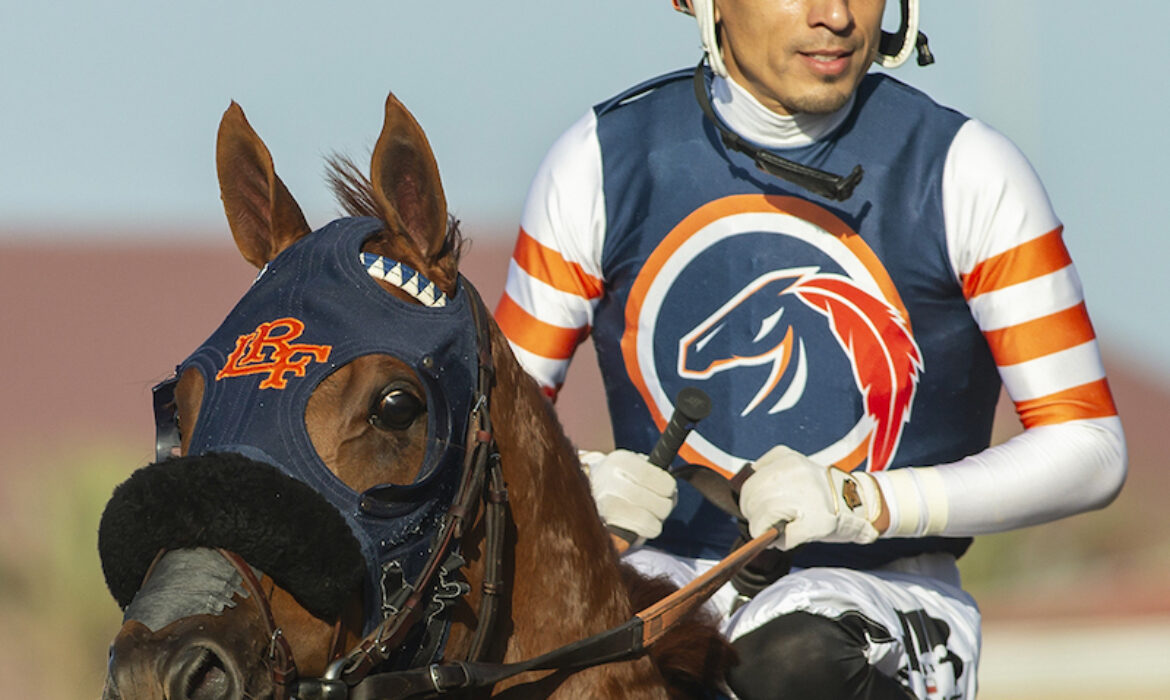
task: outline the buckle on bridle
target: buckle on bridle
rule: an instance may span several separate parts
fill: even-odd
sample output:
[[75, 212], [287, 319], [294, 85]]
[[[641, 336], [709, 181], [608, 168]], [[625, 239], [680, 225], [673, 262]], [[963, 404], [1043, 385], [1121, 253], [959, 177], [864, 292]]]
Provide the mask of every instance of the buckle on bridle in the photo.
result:
[[271, 632], [270, 639], [268, 646], [267, 655], [268, 660], [275, 660], [277, 657], [277, 645], [278, 641], [283, 635], [282, 628], [277, 627]]
[[471, 678], [466, 665], [462, 662], [457, 662], [442, 664], [431, 664], [428, 668], [430, 680], [436, 692], [440, 694], [445, 694], [451, 691], [471, 687]]
[[349, 696], [349, 687], [341, 677], [348, 662], [348, 657], [341, 657], [330, 664], [320, 678], [305, 679], [299, 680], [293, 685], [290, 700], [347, 700]]
[[292, 688], [291, 700], [346, 700], [349, 696], [349, 686], [340, 678], [348, 659], [342, 657], [330, 664], [320, 678], [299, 680]]

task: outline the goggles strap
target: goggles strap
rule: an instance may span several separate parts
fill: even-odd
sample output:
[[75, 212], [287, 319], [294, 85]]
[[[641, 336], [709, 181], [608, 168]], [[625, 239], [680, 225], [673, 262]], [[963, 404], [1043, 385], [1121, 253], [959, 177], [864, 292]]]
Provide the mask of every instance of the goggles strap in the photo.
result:
[[859, 164], [846, 176], [837, 175], [792, 161], [755, 146], [724, 126], [711, 105], [704, 70], [704, 63], [701, 59], [694, 72], [693, 85], [696, 98], [705, 116], [719, 131], [724, 146], [749, 156], [759, 169], [828, 199], [842, 201], [849, 199], [863, 176], [863, 169]]

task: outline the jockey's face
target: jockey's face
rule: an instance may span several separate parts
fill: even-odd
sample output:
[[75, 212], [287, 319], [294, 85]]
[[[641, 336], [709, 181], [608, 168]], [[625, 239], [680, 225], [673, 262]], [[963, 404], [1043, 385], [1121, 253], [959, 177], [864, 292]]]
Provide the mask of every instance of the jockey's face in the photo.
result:
[[723, 59], [731, 77], [769, 108], [781, 114], [810, 113], [827, 113], [842, 107], [856, 88], [875, 56], [881, 35], [881, 20], [886, 0], [715, 0], [715, 17], [720, 26]]

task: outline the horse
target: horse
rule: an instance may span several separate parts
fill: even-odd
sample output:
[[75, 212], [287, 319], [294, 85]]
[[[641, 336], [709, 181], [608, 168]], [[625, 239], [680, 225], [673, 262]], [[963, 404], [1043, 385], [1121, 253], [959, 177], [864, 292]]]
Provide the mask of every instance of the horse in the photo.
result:
[[[348, 215], [314, 231], [274, 169], [271, 153], [233, 101], [218, 126], [216, 165], [225, 214], [239, 253], [261, 273], [219, 329], [155, 393], [161, 456], [116, 488], [101, 519], [99, 546], [108, 586], [126, 615], [111, 645], [103, 699], [201, 700], [414, 697], [452, 689], [478, 697], [632, 698], [709, 697], [735, 656], [709, 619], [692, 618], [671, 629], [643, 655], [602, 655], [592, 661], [524, 666], [519, 673], [468, 685], [480, 662], [515, 665], [618, 628], [639, 609], [668, 592], [661, 581], [647, 581], [622, 565], [591, 499], [587, 479], [549, 401], [521, 368], [469, 282], [458, 274], [462, 237], [447, 208], [437, 165], [422, 127], [391, 93], [367, 177], [347, 159], [330, 159], [331, 182]], [[392, 684], [362, 689], [361, 681], [387, 668]]]

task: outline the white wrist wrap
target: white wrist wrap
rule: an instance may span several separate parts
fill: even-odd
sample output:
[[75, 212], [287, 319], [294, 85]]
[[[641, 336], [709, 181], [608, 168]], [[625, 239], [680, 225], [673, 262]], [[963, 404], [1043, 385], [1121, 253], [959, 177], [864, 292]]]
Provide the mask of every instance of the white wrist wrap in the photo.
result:
[[872, 475], [879, 484], [886, 499], [891, 524], [881, 537], [918, 537], [942, 534], [948, 522], [948, 503], [942, 479], [934, 469], [929, 467], [903, 468], [878, 472]]

